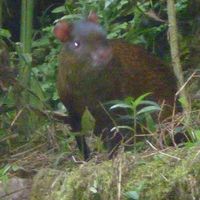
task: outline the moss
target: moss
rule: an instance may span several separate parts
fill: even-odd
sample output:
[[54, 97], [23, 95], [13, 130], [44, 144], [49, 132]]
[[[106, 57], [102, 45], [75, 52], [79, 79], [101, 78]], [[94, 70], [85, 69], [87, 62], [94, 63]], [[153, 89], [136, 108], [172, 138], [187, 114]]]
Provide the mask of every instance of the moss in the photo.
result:
[[39, 200], [44, 199], [53, 200], [55, 195], [53, 194], [56, 193], [58, 191], [60, 191], [61, 187], [62, 187], [64, 178], [66, 175], [65, 173], [60, 171], [51, 169], [45, 169], [47, 168], [40, 170], [36, 177], [34, 178], [34, 182], [32, 188], [34, 188], [31, 193], [31, 199], [34, 200]]
[[[32, 198], [31, 200], [43, 199], [66, 200], [76, 199], [77, 200], [113, 200], [117, 199], [118, 189], [119, 183], [121, 186], [121, 199], [127, 199], [124, 194], [125, 192], [134, 191], [138, 193], [139, 199], [146, 200], [144, 199], [152, 200], [195, 199], [200, 199], [200, 193], [199, 188], [200, 180], [200, 168], [199, 164], [200, 156], [200, 146], [191, 148], [184, 148], [176, 150], [172, 149], [165, 153], [153, 152], [154, 155], [141, 155], [143, 154], [136, 155], [124, 154], [112, 161], [105, 161], [99, 164], [95, 164], [95, 162], [91, 161], [73, 169], [72, 171], [67, 173], [63, 172], [57, 172], [53, 176], [47, 170], [43, 171], [44, 175], [40, 172], [35, 178], [33, 188], [33, 194], [40, 195], [40, 198]], [[121, 183], [118, 181], [119, 173], [120, 171], [122, 174], [122, 178]], [[48, 187], [44, 186], [43, 182], [50, 183]], [[46, 187], [47, 191], [43, 190]], [[50, 172], [53, 170], [49, 169]], [[49, 187], [52, 189], [47, 189]]]
[[[78, 199], [86, 200], [89, 199], [112, 199], [113, 193], [115, 191], [110, 191], [110, 187], [112, 184], [112, 180], [113, 170], [109, 162], [105, 162], [103, 166], [90, 162], [80, 167], [81, 168], [77, 171], [72, 171], [69, 176], [64, 182], [64, 184], [66, 188], [70, 188], [72, 189], [67, 191], [68, 194], [66, 198], [64, 198], [65, 200]], [[63, 194], [61, 194], [60, 199], [62, 195]]]

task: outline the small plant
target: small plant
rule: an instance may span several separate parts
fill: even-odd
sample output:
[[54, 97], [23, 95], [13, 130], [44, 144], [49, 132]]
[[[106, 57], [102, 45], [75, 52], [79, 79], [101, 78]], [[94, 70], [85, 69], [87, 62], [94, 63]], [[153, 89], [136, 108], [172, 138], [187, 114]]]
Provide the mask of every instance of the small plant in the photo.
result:
[[140, 185], [135, 188], [131, 191], [128, 191], [124, 193], [124, 195], [127, 199], [128, 200], [139, 200], [140, 198], [140, 193], [143, 188], [144, 188], [144, 184], [145, 183], [141, 182]]
[[125, 193], [125, 197], [129, 200], [139, 200], [139, 194], [135, 191], [130, 191]]
[[146, 128], [144, 129], [148, 132], [152, 132], [156, 130], [156, 124], [153, 119], [151, 115], [152, 114], [161, 111], [161, 107], [156, 103], [152, 101], [146, 100], [144, 99], [151, 93], [147, 93], [143, 95], [142, 95], [135, 99], [131, 97], [128, 97], [123, 100], [112, 101], [108, 103], [114, 104], [110, 107], [110, 111], [117, 111], [117, 117], [116, 122], [121, 125], [115, 125], [115, 127], [113, 127], [111, 131], [117, 131], [121, 129], [126, 129], [132, 132], [133, 137], [134, 139], [134, 143], [136, 143], [136, 133], [138, 125], [142, 128]]
[[12, 165], [8, 164], [4, 166], [5, 167], [0, 168], [0, 181], [3, 181], [1, 182], [6, 183], [8, 181], [9, 177], [8, 175], [10, 171], [16, 172], [16, 171], [20, 169], [20, 167], [16, 165]]

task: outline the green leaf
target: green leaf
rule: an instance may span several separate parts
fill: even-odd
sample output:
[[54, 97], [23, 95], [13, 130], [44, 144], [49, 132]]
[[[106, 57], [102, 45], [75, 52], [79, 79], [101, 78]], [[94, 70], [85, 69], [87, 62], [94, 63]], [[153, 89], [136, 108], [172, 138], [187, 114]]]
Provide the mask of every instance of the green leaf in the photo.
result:
[[12, 170], [15, 172], [19, 170], [20, 169], [22, 169], [22, 167], [17, 166], [19, 165], [13, 164], [12, 166]]
[[64, 13], [66, 11], [65, 6], [60, 6], [56, 8], [51, 11], [53, 13]]
[[117, 6], [118, 11], [119, 10], [122, 9], [123, 6], [128, 3], [128, 0], [123, 0], [119, 1], [119, 4]]
[[0, 36], [8, 38], [12, 37], [11, 36], [11, 34], [8, 30], [0, 28]]
[[59, 102], [57, 105], [58, 111], [63, 112], [63, 113], [66, 112], [66, 107], [62, 104], [64, 103]]
[[131, 121], [129, 120], [134, 120], [134, 116], [132, 115], [119, 115], [119, 119], [125, 121], [129, 121], [127, 120]]
[[144, 100], [140, 103], [144, 105], [149, 105], [156, 106], [160, 107], [161, 106], [157, 103], [153, 101], [145, 100]]
[[125, 103], [120, 103], [115, 105], [114, 105], [110, 107], [110, 111], [111, 110], [118, 108], [128, 108], [132, 109], [132, 106], [129, 105]]
[[12, 166], [8, 164], [3, 168], [3, 172], [2, 170], [1, 175], [5, 175], [11, 168]]
[[105, 9], [109, 7], [114, 1], [115, 3], [115, 0], [106, 0], [105, 3], [104, 9], [105, 7]]
[[153, 119], [151, 115], [149, 114], [145, 114], [145, 116], [147, 128], [149, 130], [152, 132], [155, 132], [156, 130], [156, 124]]
[[97, 189], [94, 187], [90, 187], [89, 190], [93, 193], [97, 193]]
[[181, 104], [183, 107], [187, 107], [187, 99], [186, 101], [185, 97], [182, 97], [177, 100], [181, 103]]
[[129, 200], [139, 200], [139, 194], [135, 191], [128, 191], [130, 192], [126, 192], [125, 195], [128, 199]]
[[191, 138], [195, 138], [194, 137], [198, 140], [196, 141], [200, 141], [200, 130], [198, 129], [196, 130], [191, 131], [194, 133], [191, 133], [195, 136], [193, 137]]
[[124, 125], [120, 125], [122, 126], [117, 126], [112, 128], [111, 131], [114, 131], [118, 129], [125, 129], [133, 131], [131, 132], [135, 132], [135, 131], [132, 127]]
[[138, 115], [145, 113], [156, 112], [154, 111], [159, 111], [162, 109], [160, 107], [156, 106], [147, 106], [143, 108], [138, 111], [137, 114]]
[[45, 96], [40, 84], [38, 80], [37, 81], [34, 77], [32, 78], [31, 78], [30, 82], [31, 87], [29, 91], [31, 96], [30, 100], [29, 104], [30, 102], [30, 105], [38, 109], [42, 109], [44, 108], [44, 104], [43, 103], [45, 100]]
[[134, 102], [135, 101], [134, 98], [129, 96], [130, 97], [126, 97], [123, 102], [125, 101], [126, 103], [131, 105], [133, 101]]
[[[66, 15], [61, 18], [61, 20], [67, 19], [67, 20], [71, 19], [70, 20], [72, 19], [73, 20], [82, 18], [81, 17], [81, 15], [75, 14], [69, 14], [71, 15]], [[59, 20], [54, 21], [56, 22]]]
[[47, 37], [43, 37], [43, 38], [37, 40], [32, 43], [32, 47], [35, 48], [36, 47], [40, 47], [49, 45], [49, 39]]
[[139, 105], [140, 105], [144, 98], [150, 95], [152, 93], [146, 93], [138, 97], [133, 101], [135, 102], [132, 102], [132, 103], [135, 108]]
[[81, 121], [82, 132], [87, 133], [85, 132], [93, 131], [93, 130], [95, 126], [95, 120], [94, 118], [88, 109], [89, 108], [86, 108], [82, 116]]
[[58, 93], [56, 92], [54, 92], [52, 97], [52, 101], [53, 100], [55, 101], [59, 99]]
[[25, 62], [25, 63], [30, 64], [31, 64], [32, 60], [32, 58], [31, 54], [27, 53], [24, 53], [23, 52], [22, 57]]

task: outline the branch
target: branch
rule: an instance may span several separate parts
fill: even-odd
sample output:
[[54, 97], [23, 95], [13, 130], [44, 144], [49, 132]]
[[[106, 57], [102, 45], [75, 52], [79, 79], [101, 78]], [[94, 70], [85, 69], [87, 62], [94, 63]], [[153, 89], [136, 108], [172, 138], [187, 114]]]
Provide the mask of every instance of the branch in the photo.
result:
[[[184, 81], [183, 72], [182, 68], [179, 54], [178, 39], [178, 34], [176, 18], [176, 13], [174, 0], [167, 0], [168, 21], [169, 23], [169, 40], [171, 52], [172, 63], [174, 72], [176, 77], [178, 81], [178, 88], [180, 92], [180, 97], [184, 100], [184, 104], [182, 104], [184, 111], [186, 111], [188, 115], [189, 114], [190, 108], [188, 101], [188, 100], [185, 87], [182, 87], [184, 85]], [[181, 88], [181, 91], [180, 89]]]

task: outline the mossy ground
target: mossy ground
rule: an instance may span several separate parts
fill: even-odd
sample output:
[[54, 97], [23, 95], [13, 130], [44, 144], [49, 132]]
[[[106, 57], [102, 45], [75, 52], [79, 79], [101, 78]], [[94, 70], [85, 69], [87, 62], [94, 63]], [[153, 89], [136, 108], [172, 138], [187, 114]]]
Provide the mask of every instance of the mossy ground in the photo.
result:
[[[200, 145], [194, 147], [177, 149], [178, 150], [173, 149], [163, 152], [152, 152], [148, 154], [139, 154], [135, 155], [128, 153], [118, 155], [114, 160], [106, 161], [97, 164], [94, 160], [92, 160], [77, 167], [74, 167], [66, 172], [49, 169], [43, 169], [35, 176], [32, 192], [32, 196], [31, 200], [95, 200], [106, 200], [127, 199], [126, 193], [132, 191], [138, 195], [137, 199], [160, 200], [170, 199], [169, 200], [200, 199], [200, 167], [199, 163], [200, 159]], [[128, 199], [133, 199], [135, 198], [133, 197]]]

